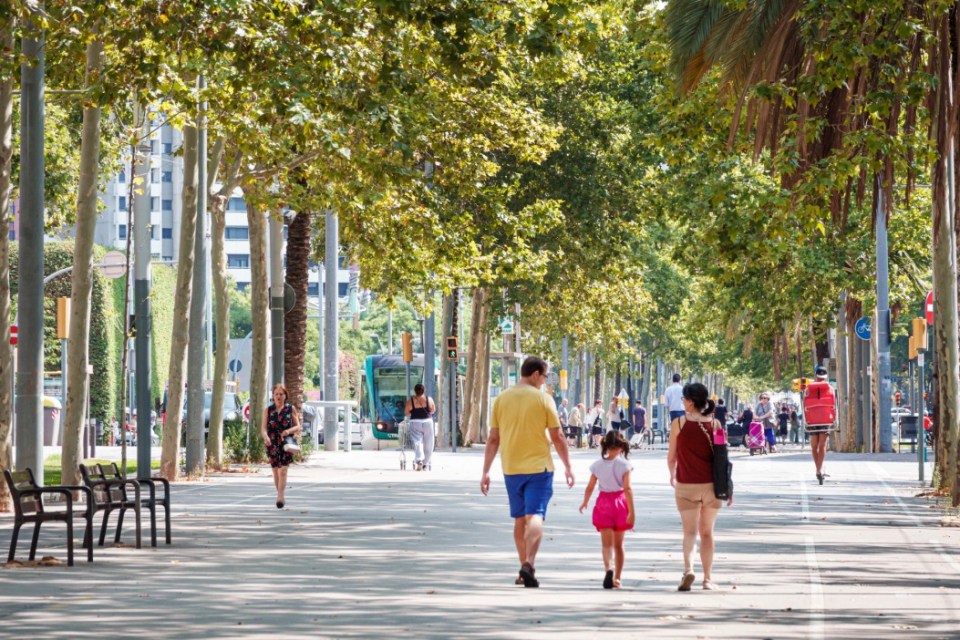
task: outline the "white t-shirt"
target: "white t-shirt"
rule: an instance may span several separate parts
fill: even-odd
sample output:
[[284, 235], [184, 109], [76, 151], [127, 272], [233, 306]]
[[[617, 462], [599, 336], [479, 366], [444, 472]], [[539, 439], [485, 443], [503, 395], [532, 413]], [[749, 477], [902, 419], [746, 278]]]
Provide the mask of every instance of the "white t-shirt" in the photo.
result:
[[683, 393], [681, 383], [674, 383], [667, 387], [664, 394], [669, 411], [685, 411], [682, 401]]
[[595, 461], [590, 467], [590, 471], [598, 480], [599, 490], [602, 492], [617, 492], [623, 490], [623, 478], [626, 473], [632, 471], [633, 467], [631, 463], [620, 455], [613, 459], [600, 459]]

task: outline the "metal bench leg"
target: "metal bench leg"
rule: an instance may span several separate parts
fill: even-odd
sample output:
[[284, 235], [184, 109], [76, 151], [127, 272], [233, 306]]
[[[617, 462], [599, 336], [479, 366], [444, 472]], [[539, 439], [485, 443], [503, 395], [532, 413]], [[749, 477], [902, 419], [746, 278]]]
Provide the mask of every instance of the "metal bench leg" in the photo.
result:
[[72, 567], [74, 564], [74, 548], [73, 529], [72, 514], [69, 514], [66, 521], [67, 529], [67, 543], [68, 565]]
[[29, 556], [29, 560], [32, 561], [35, 559], [36, 551], [38, 544], [40, 529], [41, 525], [41, 521], [37, 520], [35, 524]]
[[164, 501], [165, 519], [165, 524], [166, 544], [171, 545], [171, 523], [170, 504], [169, 499]]
[[141, 511], [139, 499], [137, 503], [134, 507], [135, 522], [136, 542], [136, 548], [141, 550], [142, 546], [142, 538], [141, 515]]
[[117, 527], [115, 535], [115, 544], [119, 544], [121, 539], [121, 534], [124, 516], [125, 514], [126, 508], [121, 507], [119, 510]]
[[157, 524], [156, 519], [156, 503], [154, 500], [149, 506], [150, 515], [151, 535], [151, 547], [157, 547], [157, 541], [156, 528]]
[[93, 514], [88, 510], [84, 517], [86, 521], [85, 526], [85, 543], [87, 550], [87, 558], [88, 562], [93, 562]]
[[11, 540], [11, 544], [8, 556], [8, 562], [13, 562], [15, 558], [15, 555], [20, 529], [23, 523], [21, 522], [17, 522], [14, 527]]
[[108, 519], [111, 512], [110, 508], [104, 510], [104, 515], [102, 523], [99, 541], [99, 546], [103, 547], [105, 544], [105, 538], [108, 526]]

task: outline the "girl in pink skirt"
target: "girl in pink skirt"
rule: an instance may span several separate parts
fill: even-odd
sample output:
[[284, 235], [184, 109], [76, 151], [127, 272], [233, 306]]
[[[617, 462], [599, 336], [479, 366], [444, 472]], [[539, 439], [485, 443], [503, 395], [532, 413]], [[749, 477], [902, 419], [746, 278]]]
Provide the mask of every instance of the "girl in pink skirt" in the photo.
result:
[[628, 459], [630, 447], [620, 431], [608, 431], [601, 443], [601, 458], [590, 466], [591, 475], [580, 510], [581, 514], [586, 509], [595, 486], [599, 483], [599, 494], [594, 506], [592, 520], [594, 525], [601, 535], [602, 551], [605, 574], [603, 585], [604, 589], [620, 588], [622, 571], [624, 563], [624, 533], [633, 528], [635, 521], [634, 501], [630, 481], [630, 474], [633, 468]]

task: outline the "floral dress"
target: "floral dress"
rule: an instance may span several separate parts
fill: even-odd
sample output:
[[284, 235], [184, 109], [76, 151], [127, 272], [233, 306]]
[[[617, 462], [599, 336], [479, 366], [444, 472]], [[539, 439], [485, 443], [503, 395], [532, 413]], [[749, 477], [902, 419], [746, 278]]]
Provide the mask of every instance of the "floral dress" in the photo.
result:
[[292, 406], [288, 403], [283, 405], [279, 413], [272, 402], [268, 408], [268, 417], [267, 432], [269, 443], [267, 450], [271, 466], [275, 468], [289, 465], [294, 461], [291, 453], [284, 451], [281, 432], [292, 427]]

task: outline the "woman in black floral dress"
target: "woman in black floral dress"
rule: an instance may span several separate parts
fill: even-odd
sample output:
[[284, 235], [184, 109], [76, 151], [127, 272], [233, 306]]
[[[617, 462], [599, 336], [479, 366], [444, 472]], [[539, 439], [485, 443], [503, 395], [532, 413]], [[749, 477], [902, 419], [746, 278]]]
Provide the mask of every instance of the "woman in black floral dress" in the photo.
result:
[[284, 450], [283, 439], [288, 435], [299, 434], [302, 430], [297, 413], [291, 405], [287, 402], [288, 396], [286, 388], [279, 383], [273, 387], [273, 403], [269, 405], [265, 411], [261, 429], [262, 435], [270, 461], [277, 493], [276, 505], [278, 509], [284, 507], [285, 499], [284, 495], [287, 481], [287, 466], [293, 462], [292, 454]]

